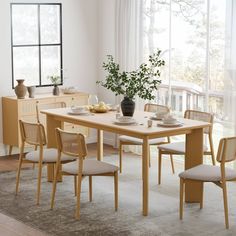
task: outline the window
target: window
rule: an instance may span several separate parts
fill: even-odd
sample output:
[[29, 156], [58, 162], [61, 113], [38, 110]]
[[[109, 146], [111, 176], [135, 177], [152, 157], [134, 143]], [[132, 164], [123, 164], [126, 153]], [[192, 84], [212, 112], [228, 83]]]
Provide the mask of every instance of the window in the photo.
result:
[[12, 38], [11, 42], [12, 56], [12, 87], [15, 88], [17, 79], [24, 79], [27, 86], [31, 86], [34, 85], [39, 87], [51, 85], [51, 81], [48, 78], [48, 76], [55, 75], [60, 76], [61, 80], [59, 84], [63, 84], [62, 61], [62, 27], [61, 4], [55, 3], [50, 4], [38, 3], [39, 4], [11, 3], [11, 24]]
[[[162, 74], [162, 82], [160, 85], [160, 90], [165, 90], [168, 86], [168, 92], [172, 93], [165, 96], [163, 100], [160, 96], [159, 101], [165, 101], [165, 105], [169, 105], [176, 114], [184, 115], [176, 109], [181, 106], [184, 112], [185, 109], [197, 109], [214, 113], [215, 119], [213, 133], [217, 145], [219, 138], [225, 135], [230, 136], [234, 134], [233, 121], [224, 110], [224, 98], [225, 48], [226, 40], [225, 36], [226, 26], [226, 5], [227, 1], [216, 0], [180, 1], [168, 0], [164, 1], [148, 0], [143, 0], [144, 22], [144, 55], [148, 55], [158, 48], [162, 49], [162, 55], [166, 62], [166, 65]], [[181, 90], [187, 94], [186, 99], [173, 100], [173, 95], [177, 90]], [[183, 104], [178, 106], [178, 102]]]

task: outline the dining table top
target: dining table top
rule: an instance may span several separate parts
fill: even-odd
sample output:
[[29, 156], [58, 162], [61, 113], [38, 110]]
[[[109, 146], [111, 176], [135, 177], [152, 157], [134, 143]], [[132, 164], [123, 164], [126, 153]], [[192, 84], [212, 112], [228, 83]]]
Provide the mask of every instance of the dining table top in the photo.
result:
[[174, 135], [189, 132], [193, 129], [209, 127], [211, 124], [206, 122], [200, 121], [181, 118], [178, 118], [178, 120], [181, 124], [180, 126], [172, 127], [164, 127], [160, 126], [163, 122], [160, 120], [152, 120], [152, 126], [148, 128], [147, 121], [154, 116], [154, 113], [141, 111], [136, 110], [133, 116], [133, 118], [136, 122], [132, 124], [117, 124], [116, 116], [117, 112], [111, 111], [104, 113], [89, 113], [81, 115], [74, 114], [71, 112], [71, 108], [67, 107], [68, 108], [58, 108], [54, 109], [42, 110], [41, 113], [48, 115], [57, 117], [61, 119], [65, 122], [71, 122], [75, 124], [83, 125], [87, 127], [101, 129], [107, 131], [115, 132], [121, 134], [128, 131], [130, 135], [135, 137], [146, 136], [150, 138], [156, 138], [158, 133], [160, 137], [168, 135]]

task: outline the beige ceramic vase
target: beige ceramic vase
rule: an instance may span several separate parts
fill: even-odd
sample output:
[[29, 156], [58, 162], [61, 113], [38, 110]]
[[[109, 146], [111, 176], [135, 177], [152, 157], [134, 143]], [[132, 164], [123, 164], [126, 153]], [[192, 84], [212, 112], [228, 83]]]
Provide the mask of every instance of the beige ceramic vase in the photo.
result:
[[18, 84], [15, 88], [15, 94], [17, 95], [17, 99], [24, 99], [27, 91], [27, 87], [23, 84], [24, 80], [22, 79], [18, 79], [20, 80], [15, 80], [19, 83]]

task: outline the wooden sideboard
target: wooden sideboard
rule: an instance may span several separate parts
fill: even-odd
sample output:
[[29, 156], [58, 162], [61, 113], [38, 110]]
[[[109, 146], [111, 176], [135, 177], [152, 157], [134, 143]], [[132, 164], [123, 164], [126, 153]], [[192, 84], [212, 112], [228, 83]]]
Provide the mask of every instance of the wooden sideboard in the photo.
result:
[[[5, 145], [9, 145], [9, 155], [11, 155], [13, 147], [20, 147], [21, 141], [20, 139], [19, 122], [20, 119], [31, 122], [36, 122], [36, 104], [38, 103], [42, 104], [46, 104], [58, 102], [65, 102], [67, 107], [79, 105], [84, 105], [88, 104], [88, 94], [84, 93], [77, 93], [75, 94], [62, 94], [58, 96], [54, 96], [50, 94], [41, 94], [37, 95], [33, 98], [18, 99], [13, 96], [6, 97], [2, 97], [2, 103], [3, 137], [3, 142]], [[68, 123], [64, 123], [64, 129], [76, 132], [80, 132], [87, 136], [89, 135], [89, 129], [85, 127], [80, 126]], [[40, 120], [43, 125], [46, 125], [46, 120], [43, 116]]]

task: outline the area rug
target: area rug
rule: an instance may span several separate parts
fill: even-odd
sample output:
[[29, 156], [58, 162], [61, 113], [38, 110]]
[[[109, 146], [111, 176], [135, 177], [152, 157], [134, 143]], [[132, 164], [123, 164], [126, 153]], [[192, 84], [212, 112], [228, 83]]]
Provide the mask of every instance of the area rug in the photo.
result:
[[[197, 236], [209, 235], [220, 236], [224, 235], [231, 236], [236, 235], [236, 183], [228, 183], [229, 214], [230, 224], [230, 229], [225, 231], [224, 224], [224, 215], [221, 189], [211, 184], [205, 184], [204, 207], [201, 211], [198, 204], [186, 204], [184, 211], [184, 218], [181, 222], [178, 217], [179, 193], [179, 181], [177, 173], [173, 176], [168, 162], [164, 165], [162, 178], [163, 180], [161, 187], [157, 185], [157, 174], [156, 161], [153, 156], [152, 165], [150, 169], [150, 186], [149, 215], [146, 217], [142, 216], [141, 206], [142, 198], [141, 161], [140, 156], [129, 155], [125, 155], [123, 172], [119, 177], [119, 208], [118, 213], [114, 211], [113, 177], [94, 177], [93, 186], [93, 202], [88, 202], [88, 179], [84, 180], [82, 185], [81, 208], [81, 218], [78, 222], [74, 219], [75, 207], [75, 199], [73, 191], [73, 177], [64, 177], [63, 182], [58, 184], [57, 188], [55, 206], [55, 210], [50, 210], [50, 201], [52, 184], [47, 182], [45, 169], [42, 181], [41, 201], [40, 206], [35, 206], [35, 200], [37, 177], [37, 169], [23, 170], [21, 175], [20, 190], [19, 195], [15, 196], [14, 192], [15, 186], [15, 172], [6, 172], [0, 174], [0, 212], [25, 223], [50, 235], [66, 236], [83, 235], [99, 235], [103, 236], [110, 235], [158, 235]], [[116, 155], [111, 156], [105, 157], [105, 161], [115, 164], [119, 161]], [[181, 171], [181, 167], [176, 171]]]

